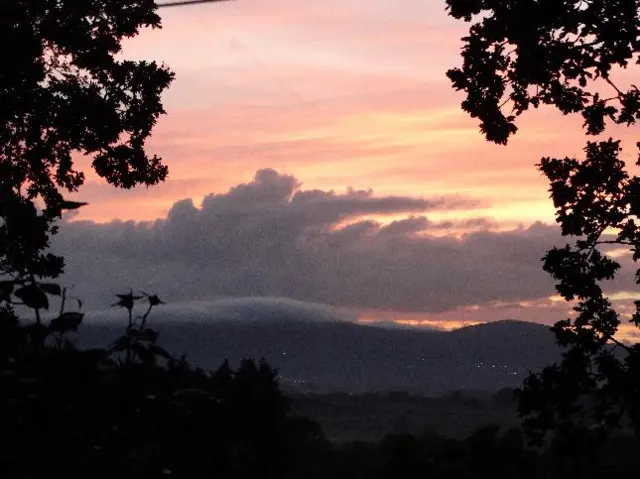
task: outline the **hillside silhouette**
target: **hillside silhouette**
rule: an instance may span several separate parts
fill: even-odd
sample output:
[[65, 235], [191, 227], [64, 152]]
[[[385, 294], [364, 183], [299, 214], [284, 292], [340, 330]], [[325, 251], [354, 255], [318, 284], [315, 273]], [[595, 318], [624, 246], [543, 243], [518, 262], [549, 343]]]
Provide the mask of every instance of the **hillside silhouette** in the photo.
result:
[[[530, 369], [536, 370], [560, 358], [560, 349], [555, 345], [553, 335], [543, 325], [516, 321], [500, 321], [447, 332], [433, 330], [395, 329], [344, 322], [318, 322], [286, 320], [195, 321], [181, 320], [171, 321], [160, 313], [152, 325], [161, 335], [165, 348], [173, 354], [184, 354], [191, 364], [207, 369], [214, 369], [225, 360], [237, 365], [244, 357], [263, 357], [279, 371], [283, 384], [303, 392], [327, 392], [336, 391], [355, 392], [401, 390], [422, 394], [437, 394], [458, 390], [496, 390], [506, 387], [518, 387]], [[98, 344], [116, 335], [121, 324], [114, 322], [103, 322], [98, 324], [86, 324], [80, 332], [79, 341], [86, 345]]]

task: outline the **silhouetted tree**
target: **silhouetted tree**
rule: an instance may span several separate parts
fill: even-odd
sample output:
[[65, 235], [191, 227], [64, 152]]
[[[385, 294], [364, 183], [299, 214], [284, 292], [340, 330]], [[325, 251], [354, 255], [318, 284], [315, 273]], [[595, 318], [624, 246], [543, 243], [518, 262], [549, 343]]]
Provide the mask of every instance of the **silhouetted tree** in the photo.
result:
[[[520, 399], [520, 409], [529, 438], [540, 443], [548, 430], [569, 439], [562, 447], [572, 444], [581, 454], [612, 428], [630, 426], [640, 434], [640, 345], [624, 345], [614, 337], [622, 320], [603, 290], [602, 282], [616, 277], [620, 264], [603, 252], [603, 245], [616, 245], [626, 248], [635, 262], [640, 258], [640, 178], [630, 174], [621, 156], [621, 141], [609, 140], [586, 143], [585, 158], [543, 158], [538, 166], [551, 182], [550, 190], [563, 236], [575, 236], [575, 242], [548, 252], [544, 258], [544, 269], [557, 280], [557, 290], [566, 300], [575, 302], [575, 317], [558, 322], [553, 328], [559, 344], [567, 348], [562, 362], [527, 378]], [[582, 114], [586, 135], [602, 134], [609, 125], [633, 125], [640, 117], [640, 91], [636, 85], [621, 86], [613, 79], [620, 70], [639, 62], [640, 44], [640, 1], [634, 0], [447, 0], [449, 12], [454, 17], [472, 23], [462, 53], [463, 65], [447, 73], [455, 88], [467, 94], [462, 106], [472, 117], [480, 118], [481, 129], [489, 141], [505, 144], [516, 131], [516, 118], [531, 107], [550, 104], [565, 114]], [[637, 311], [629, 321], [640, 328], [640, 302], [635, 302]], [[640, 269], [635, 276], [640, 282]]]
[[118, 60], [123, 39], [135, 36], [144, 27], [160, 28], [160, 21], [154, 0], [5, 0], [0, 3], [0, 41], [6, 47], [0, 81], [0, 273], [11, 276], [18, 285], [30, 284], [23, 301], [29, 306], [46, 307], [35, 283], [35, 277], [56, 277], [63, 269], [63, 260], [45, 252], [50, 236], [56, 232], [55, 221], [61, 217], [63, 211], [80, 207], [83, 203], [67, 201], [63, 192], [74, 192], [83, 184], [85, 176], [73, 163], [80, 154], [90, 157], [97, 174], [116, 187], [129, 188], [139, 184], [153, 185], [166, 179], [167, 171], [160, 158], [146, 155], [145, 144], [158, 118], [164, 112], [160, 96], [173, 79], [173, 73], [155, 62]]
[[[530, 108], [545, 104], [554, 106], [564, 113], [582, 113], [587, 134], [603, 133], [607, 121], [629, 125], [635, 122], [640, 104], [640, 92], [633, 84], [627, 89], [615, 85], [612, 76], [617, 68], [636, 62], [639, 45], [638, 30], [640, 25], [638, 0], [447, 0], [449, 13], [455, 18], [474, 23], [464, 41], [462, 68], [450, 69], [447, 73], [455, 89], [463, 90], [467, 96], [461, 107], [473, 117], [480, 119], [482, 131], [489, 141], [506, 144], [510, 136], [516, 132], [515, 119]], [[602, 97], [601, 87], [608, 85], [612, 88], [612, 97]]]

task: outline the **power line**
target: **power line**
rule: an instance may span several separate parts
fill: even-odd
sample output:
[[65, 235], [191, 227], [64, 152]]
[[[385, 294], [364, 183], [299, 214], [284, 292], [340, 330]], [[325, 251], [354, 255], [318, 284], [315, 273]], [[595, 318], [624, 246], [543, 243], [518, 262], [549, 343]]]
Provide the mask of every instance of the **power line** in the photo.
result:
[[173, 1], [162, 3], [157, 4], [157, 8], [170, 7], [184, 6], [197, 4], [212, 3], [216, 2], [231, 1], [229, 0], [179, 0], [177, 1]]

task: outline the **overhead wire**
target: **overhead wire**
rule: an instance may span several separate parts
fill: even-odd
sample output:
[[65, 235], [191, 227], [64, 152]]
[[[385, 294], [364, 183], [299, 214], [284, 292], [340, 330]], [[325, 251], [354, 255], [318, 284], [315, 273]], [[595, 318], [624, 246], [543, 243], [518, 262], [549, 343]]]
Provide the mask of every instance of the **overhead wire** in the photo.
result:
[[163, 3], [158, 3], [157, 8], [185, 6], [199, 4], [213, 3], [217, 2], [232, 1], [230, 0], [178, 0], [176, 1], [171, 1]]

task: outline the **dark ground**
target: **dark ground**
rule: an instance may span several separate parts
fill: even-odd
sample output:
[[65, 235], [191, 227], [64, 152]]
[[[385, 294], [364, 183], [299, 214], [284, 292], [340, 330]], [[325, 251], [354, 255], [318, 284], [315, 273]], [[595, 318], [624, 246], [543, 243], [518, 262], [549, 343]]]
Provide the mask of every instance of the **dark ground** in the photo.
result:
[[460, 439], [465, 438], [477, 429], [489, 425], [496, 425], [506, 430], [519, 425], [515, 402], [511, 399], [514, 391], [506, 389], [496, 393], [482, 392], [473, 392], [455, 393], [438, 397], [413, 396], [401, 391], [388, 393], [351, 395], [346, 393], [320, 394], [303, 394], [289, 393], [293, 400], [294, 411], [319, 422], [327, 438], [338, 442], [358, 440], [378, 441], [387, 433], [409, 433], [418, 435], [426, 431], [446, 437]]

